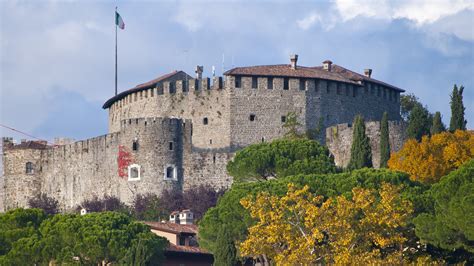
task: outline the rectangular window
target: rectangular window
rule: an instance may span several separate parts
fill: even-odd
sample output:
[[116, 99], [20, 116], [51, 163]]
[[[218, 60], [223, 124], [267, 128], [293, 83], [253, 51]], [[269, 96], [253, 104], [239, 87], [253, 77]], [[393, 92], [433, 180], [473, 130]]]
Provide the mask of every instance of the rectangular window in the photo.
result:
[[348, 85], [346, 85], [346, 96], [349, 96], [350, 94], [350, 89]]
[[286, 122], [286, 116], [281, 116], [281, 122], [284, 123]]
[[236, 76], [235, 79], [235, 88], [241, 88], [241, 78], [240, 76]]
[[256, 115], [254, 114], [250, 114], [249, 119], [251, 121], [255, 121]]
[[267, 88], [269, 89], [273, 89], [273, 78], [268, 78], [267, 81]]
[[256, 77], [252, 77], [252, 87], [253, 89], [257, 89], [258, 87], [258, 78]]
[[330, 82], [326, 82], [326, 89], [328, 95], [330, 92]]
[[379, 86], [377, 89], [377, 96], [380, 97], [381, 95], [381, 89]]
[[173, 143], [171, 140], [169, 143], [169, 151], [173, 151]]
[[170, 82], [169, 85], [169, 89], [170, 93], [175, 93], [175, 83], [174, 82]]
[[289, 90], [289, 82], [288, 78], [284, 78], [283, 90]]
[[301, 90], [305, 90], [306, 88], [306, 80], [304, 79], [300, 79], [299, 82], [299, 89]]
[[350, 86], [353, 88], [353, 97], [357, 97], [357, 92], [358, 88], [354, 86]]

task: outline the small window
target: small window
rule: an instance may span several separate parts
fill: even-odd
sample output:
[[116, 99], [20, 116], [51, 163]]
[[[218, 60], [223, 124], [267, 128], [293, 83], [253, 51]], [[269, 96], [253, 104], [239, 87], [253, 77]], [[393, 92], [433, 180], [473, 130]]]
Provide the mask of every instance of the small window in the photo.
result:
[[380, 97], [381, 95], [381, 91], [380, 86], [377, 90], [377, 96]]
[[34, 166], [32, 162], [27, 162], [26, 164], [26, 168], [25, 170], [26, 174], [34, 174]]
[[273, 78], [268, 78], [267, 81], [267, 88], [269, 89], [273, 89]]
[[304, 79], [300, 79], [299, 82], [299, 89], [301, 90], [305, 90], [306, 88], [305, 89], [306, 80]]
[[265, 141], [265, 137], [262, 137], [261, 140], [262, 143], [266, 142]]
[[257, 77], [252, 77], [252, 87], [253, 89], [257, 89], [258, 87], [258, 81]]
[[283, 90], [289, 90], [289, 79], [288, 78], [284, 78]]
[[165, 168], [165, 174], [164, 178], [167, 179], [177, 179], [177, 175], [176, 168], [174, 165], [167, 165]]
[[206, 117], [204, 118], [203, 119], [203, 123], [204, 125], [208, 125], [208, 118]]
[[213, 162], [215, 165], [216, 161], [216, 155], [214, 153], [213, 158]]
[[350, 89], [348, 85], [346, 85], [346, 96], [349, 96], [350, 94]]
[[212, 144], [212, 139], [210, 139], [209, 142], [209, 144]]
[[255, 121], [256, 115], [254, 114], [250, 114], [249, 119], [251, 121]]
[[281, 122], [284, 123], [286, 122], [286, 116], [281, 116]]
[[169, 143], [169, 151], [173, 151], [173, 143], [171, 140]]
[[358, 88], [354, 86], [352, 86], [353, 90], [353, 97], [357, 97], [357, 92]]
[[137, 151], [138, 149], [138, 140], [134, 140], [132, 144], [132, 149], [133, 151]]
[[235, 79], [235, 88], [241, 88], [241, 78], [240, 76], [236, 76]]
[[319, 80], [314, 80], [315, 90], [315, 92], [318, 92], [319, 90], [319, 84], [320, 84]]
[[169, 89], [170, 93], [175, 93], [175, 83], [174, 82], [170, 82], [169, 85]]
[[131, 181], [135, 181], [140, 180], [141, 176], [141, 166], [136, 164], [131, 164], [133, 165], [128, 166], [128, 180]]

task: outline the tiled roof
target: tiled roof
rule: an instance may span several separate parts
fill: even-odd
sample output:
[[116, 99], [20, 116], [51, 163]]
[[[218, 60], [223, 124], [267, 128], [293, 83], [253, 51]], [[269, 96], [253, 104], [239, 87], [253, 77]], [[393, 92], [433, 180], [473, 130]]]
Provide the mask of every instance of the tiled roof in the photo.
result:
[[[365, 81], [374, 83], [382, 85], [399, 91], [404, 92], [404, 90], [397, 87], [389, 84], [366, 76], [355, 72], [338, 65], [332, 63], [331, 68], [331, 72], [334, 72], [339, 74], [347, 78], [348, 79], [355, 81]], [[321, 66], [316, 66], [318, 67], [313, 67], [311, 68], [316, 69], [323, 70]]]
[[197, 225], [191, 224], [187, 225], [179, 224], [168, 222], [143, 222], [148, 225], [153, 229], [177, 234], [181, 233], [196, 234], [198, 233], [198, 229]]
[[199, 247], [191, 246], [180, 246], [170, 243], [169, 247], [165, 250], [170, 251], [179, 252], [194, 253], [211, 254], [211, 253], [204, 249]]
[[290, 64], [282, 64], [280, 65], [266, 65], [258, 66], [240, 67], [234, 68], [225, 72], [224, 75], [232, 75], [255, 76], [285, 77], [306, 78], [314, 78], [331, 80], [360, 85], [360, 84], [355, 81], [349, 79], [338, 73], [328, 71], [320, 69], [309, 67], [299, 66], [295, 69], [291, 68]]
[[122, 92], [116, 95], [105, 102], [102, 108], [105, 109], [109, 107], [115, 102], [122, 99], [126, 96], [132, 93], [148, 89], [155, 87], [157, 83], [165, 80], [174, 76], [178, 74], [183, 73], [187, 75], [185, 72], [176, 70], [174, 71], [144, 83], [138, 85], [133, 88], [130, 89]]

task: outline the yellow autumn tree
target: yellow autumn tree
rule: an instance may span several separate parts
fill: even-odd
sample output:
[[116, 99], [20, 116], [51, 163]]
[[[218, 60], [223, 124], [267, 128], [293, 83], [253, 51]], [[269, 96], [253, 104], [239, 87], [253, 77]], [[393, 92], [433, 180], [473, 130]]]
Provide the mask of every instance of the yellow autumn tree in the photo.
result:
[[456, 169], [461, 165], [474, 157], [474, 133], [471, 131], [464, 131], [458, 130], [453, 133], [447, 132], [436, 134], [430, 137], [424, 136], [420, 143], [413, 139], [407, 141], [400, 151], [392, 154], [388, 162], [389, 169], [401, 171], [409, 174], [412, 180], [428, 183], [435, 183], [443, 176]]
[[261, 257], [267, 258], [277, 265], [282, 265], [349, 264], [371, 264], [386, 263], [397, 264], [405, 262], [402, 255], [406, 238], [404, 234], [408, 222], [413, 212], [411, 203], [399, 196], [400, 187], [384, 183], [379, 191], [354, 188], [352, 200], [341, 196], [324, 201], [323, 197], [310, 194], [308, 185], [301, 189], [297, 189], [293, 184], [289, 184], [287, 194], [282, 197], [273, 196], [266, 193], [261, 193], [254, 199], [248, 197], [241, 200], [241, 204], [250, 211], [250, 215], [258, 221], [254, 226], [250, 227], [247, 239], [238, 246], [242, 256]]

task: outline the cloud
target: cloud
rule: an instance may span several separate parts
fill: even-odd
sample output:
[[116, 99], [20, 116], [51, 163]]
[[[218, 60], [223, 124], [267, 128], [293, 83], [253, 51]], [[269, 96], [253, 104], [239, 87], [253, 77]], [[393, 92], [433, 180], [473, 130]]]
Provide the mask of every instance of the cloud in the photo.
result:
[[306, 30], [308, 29], [317, 23], [321, 23], [322, 20], [320, 15], [314, 12], [302, 19], [296, 21], [298, 25], [301, 29]]

